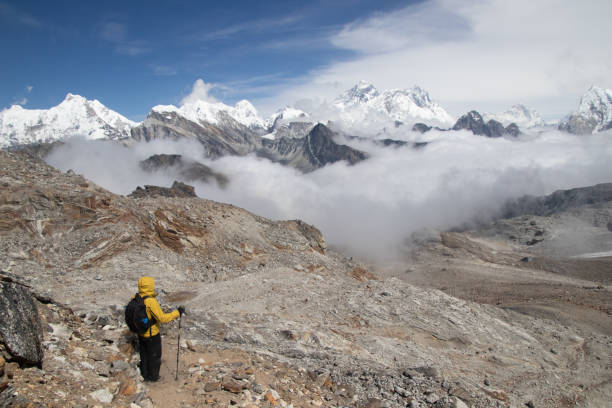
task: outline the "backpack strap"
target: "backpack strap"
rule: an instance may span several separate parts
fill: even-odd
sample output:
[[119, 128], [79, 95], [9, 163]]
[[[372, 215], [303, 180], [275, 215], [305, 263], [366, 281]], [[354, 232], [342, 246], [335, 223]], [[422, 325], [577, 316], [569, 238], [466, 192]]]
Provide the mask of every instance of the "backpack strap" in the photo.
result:
[[[149, 319], [149, 331], [150, 339], [152, 336], [152, 319]], [[151, 296], [146, 296], [144, 297], [143, 298], [143, 304], [145, 300]], [[151, 317], [152, 318], [154, 318], [154, 315], [152, 311], [150, 311]], [[145, 311], [147, 308], [146, 303], [145, 305]]]

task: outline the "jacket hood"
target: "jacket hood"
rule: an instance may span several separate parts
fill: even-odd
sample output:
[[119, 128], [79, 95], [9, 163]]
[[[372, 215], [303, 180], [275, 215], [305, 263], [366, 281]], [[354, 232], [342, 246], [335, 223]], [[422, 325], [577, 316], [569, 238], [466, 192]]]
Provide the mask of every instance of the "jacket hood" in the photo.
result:
[[146, 276], [139, 278], [138, 283], [138, 292], [141, 297], [148, 296], [152, 296], [154, 297], [158, 295], [155, 291], [155, 282], [153, 277]]

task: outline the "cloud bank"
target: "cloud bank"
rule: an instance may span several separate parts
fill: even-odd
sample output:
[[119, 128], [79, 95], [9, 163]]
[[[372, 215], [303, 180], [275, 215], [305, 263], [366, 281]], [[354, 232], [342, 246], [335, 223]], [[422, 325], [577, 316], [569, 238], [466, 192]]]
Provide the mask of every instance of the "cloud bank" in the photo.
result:
[[[612, 131], [581, 138], [553, 131], [522, 140], [490, 139], [465, 132], [429, 133], [422, 140], [432, 142], [423, 149], [378, 147], [368, 142], [352, 142], [355, 147], [367, 151], [372, 158], [354, 166], [337, 163], [308, 174], [254, 157], [226, 157], [213, 161], [202, 159], [203, 150], [197, 144], [169, 142], [142, 143], [128, 148], [108, 142], [87, 142], [74, 139], [48, 157], [49, 163], [63, 170], [72, 169], [115, 193], [128, 194], [138, 185], [150, 184], [170, 186], [175, 176], [162, 173], [148, 174], [139, 169], [137, 162], [157, 153], [177, 153], [201, 161], [231, 178], [229, 185], [223, 190], [215, 184], [195, 183], [196, 193], [200, 197], [233, 204], [272, 219], [301, 219], [320, 228], [329, 242], [356, 255], [378, 259], [392, 258], [401, 253], [403, 239], [421, 228], [449, 228], [473, 219], [494, 214], [506, 199], [528, 194], [543, 195], [555, 190], [612, 181], [612, 146], [609, 142]], [[410, 135], [408, 139], [415, 140], [424, 136]]]
[[379, 13], [344, 26], [327, 39], [333, 47], [352, 52], [353, 56], [324, 65], [280, 90], [275, 96], [255, 102], [265, 110], [269, 105], [290, 104], [303, 98], [329, 100], [362, 79], [373, 82], [381, 89], [408, 88], [416, 84], [428, 90], [433, 98], [455, 115], [474, 109], [485, 111], [502, 111], [516, 103], [523, 103], [538, 110], [548, 119], [559, 118], [574, 109], [581, 94], [592, 85], [612, 88], [612, 53], [608, 52], [608, 39], [612, 37], [612, 26], [608, 21], [612, 11], [612, 2], [601, 0], [581, 2], [546, 0], [519, 0], [510, 2], [501, 0], [482, 0], [467, 2], [459, 0], [433, 0], [385, 13]]

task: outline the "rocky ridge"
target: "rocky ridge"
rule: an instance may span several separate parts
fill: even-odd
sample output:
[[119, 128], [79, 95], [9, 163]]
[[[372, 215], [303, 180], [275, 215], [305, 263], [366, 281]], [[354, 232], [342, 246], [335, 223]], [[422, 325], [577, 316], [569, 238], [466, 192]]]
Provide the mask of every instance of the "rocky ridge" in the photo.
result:
[[477, 135], [481, 135], [489, 137], [500, 137], [506, 135], [515, 137], [519, 135], [520, 131], [518, 127], [514, 122], [505, 127], [499, 122], [492, 119], [485, 122], [482, 116], [476, 111], [471, 111], [460, 117], [452, 128], [452, 130], [468, 130]]
[[216, 158], [228, 155], [242, 156], [252, 153], [270, 160], [294, 167], [304, 172], [310, 172], [327, 164], [345, 160], [352, 164], [365, 159], [365, 154], [347, 146], [338, 144], [334, 141], [335, 133], [322, 124], [318, 124], [310, 129], [305, 136], [300, 138], [288, 137], [276, 138], [272, 140], [263, 138], [248, 128], [222, 113], [218, 125], [205, 122], [193, 122], [173, 112], [163, 114], [152, 112], [142, 124], [132, 130], [133, 138], [137, 141], [149, 141], [159, 139], [181, 140], [179, 139], [196, 140], [204, 147], [206, 156], [210, 158]]
[[[480, 135], [488, 137], [495, 137], [510, 136], [515, 137], [521, 134], [519, 127], [514, 122], [504, 127], [503, 124], [493, 119], [491, 119], [485, 122], [482, 115], [476, 111], [471, 111], [466, 114], [461, 116], [456, 122], [452, 128], [448, 129], [444, 129], [439, 127], [435, 127], [436, 130], [441, 131], [451, 131], [466, 130], [470, 131], [475, 135]], [[412, 128], [412, 131], [420, 133], [425, 133], [430, 131], [433, 127], [423, 123], [415, 123]]]
[[229, 178], [223, 174], [217, 172], [205, 165], [201, 163], [183, 158], [182, 155], [172, 154], [156, 154], [140, 162], [140, 167], [147, 172], [154, 172], [159, 171], [170, 172], [174, 174], [181, 180], [188, 182], [198, 181], [206, 183], [210, 183], [214, 180], [221, 188], [225, 187], [229, 182]]
[[[15, 389], [23, 397], [36, 402], [53, 389], [63, 392], [52, 397], [66, 402], [74, 398], [98, 398], [98, 404], [121, 406], [128, 404], [166, 406], [222, 405], [227, 403], [314, 406], [465, 406], [482, 407], [530, 404], [537, 406], [567, 406], [584, 400], [585, 392], [608, 374], [595, 357], [609, 362], [606, 336], [584, 333], [549, 320], [452, 297], [438, 290], [416, 287], [399, 278], [373, 273], [365, 266], [330, 250], [318, 230], [300, 221], [270, 221], [233, 206], [195, 198], [148, 197], [136, 199], [114, 195], [76, 174], [62, 173], [31, 157], [0, 151], [0, 267], [4, 274], [29, 286], [41, 298], [63, 300], [47, 302], [49, 308], [61, 307], [66, 313], [55, 310], [57, 330], [43, 325], [45, 341], [60, 335], [72, 320], [74, 336], [64, 336], [64, 349], [47, 344], [42, 369], [15, 368], [2, 393]], [[172, 400], [173, 380], [151, 388], [141, 384], [134, 369], [138, 357], [123, 344], [122, 307], [133, 293], [139, 275], [155, 276], [165, 308], [184, 302], [189, 312], [183, 321], [184, 361], [189, 363], [181, 372], [181, 391], [193, 397]], [[518, 254], [496, 255], [458, 234], [437, 244], [461, 260], [465, 250], [489, 255], [490, 265], [522, 264]], [[123, 382], [113, 378], [113, 359], [121, 360], [116, 370], [134, 381], [135, 392], [121, 392]], [[90, 358], [90, 347], [123, 356]], [[227, 352], [240, 357], [242, 364], [233, 364], [237, 358], [212, 358]], [[167, 326], [166, 347], [173, 341], [173, 326]], [[96, 361], [108, 361], [111, 373], [96, 365]], [[89, 393], [69, 393], [76, 386], [83, 386]]]

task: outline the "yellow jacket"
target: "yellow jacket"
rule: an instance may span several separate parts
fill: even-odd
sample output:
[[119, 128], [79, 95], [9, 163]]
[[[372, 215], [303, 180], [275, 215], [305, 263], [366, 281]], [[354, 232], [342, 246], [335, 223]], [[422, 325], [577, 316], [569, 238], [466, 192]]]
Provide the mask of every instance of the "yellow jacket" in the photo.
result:
[[147, 331], [141, 336], [147, 338], [157, 335], [160, 331], [160, 323], [167, 323], [179, 317], [180, 315], [179, 311], [175, 310], [169, 313], [164, 313], [156, 299], [157, 294], [155, 291], [155, 283], [153, 277], [141, 277], [138, 282], [138, 292], [141, 297], [149, 296], [144, 301], [146, 308], [147, 315], [149, 319], [154, 318], [155, 322], [151, 327], [151, 329]]

